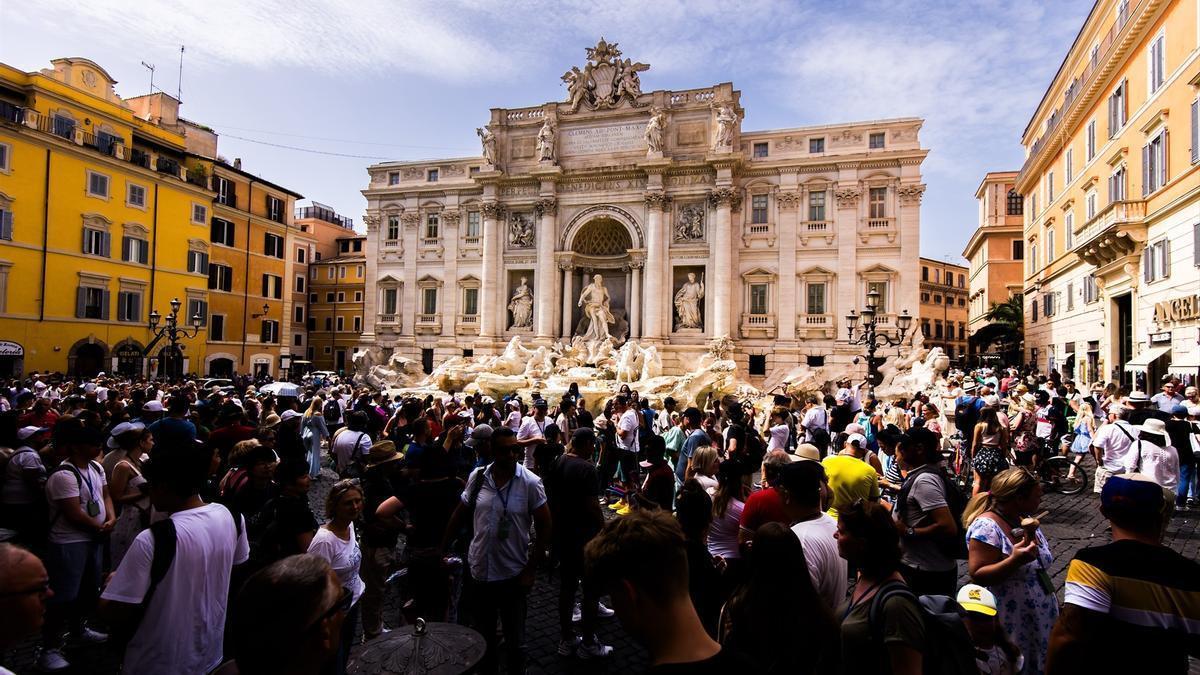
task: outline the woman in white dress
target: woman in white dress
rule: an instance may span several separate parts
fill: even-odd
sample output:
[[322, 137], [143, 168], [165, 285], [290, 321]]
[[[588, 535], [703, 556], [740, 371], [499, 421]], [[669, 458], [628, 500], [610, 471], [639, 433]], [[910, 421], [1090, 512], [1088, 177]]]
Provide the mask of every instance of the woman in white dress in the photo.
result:
[[341, 642], [337, 656], [325, 672], [340, 675], [344, 674], [359, 615], [359, 600], [365, 587], [360, 575], [362, 554], [355, 533], [354, 523], [362, 514], [364, 500], [362, 490], [356, 480], [341, 480], [334, 484], [327, 496], [325, 508], [329, 521], [319, 528], [310, 545], [307, 552], [327, 560], [347, 593], [351, 594], [351, 608], [346, 614], [342, 627]]

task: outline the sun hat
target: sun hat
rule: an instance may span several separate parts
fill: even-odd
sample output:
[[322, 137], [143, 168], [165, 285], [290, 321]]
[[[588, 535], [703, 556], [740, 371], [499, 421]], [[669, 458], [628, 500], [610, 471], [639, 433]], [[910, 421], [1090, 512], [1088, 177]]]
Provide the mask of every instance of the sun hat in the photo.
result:
[[958, 592], [956, 599], [960, 607], [967, 611], [990, 616], [997, 616], [997, 607], [994, 594], [987, 589], [977, 584], [965, 584]]
[[793, 461], [800, 461], [802, 460], [820, 462], [820, 451], [815, 445], [807, 443], [797, 445]]
[[1142, 432], [1166, 436], [1167, 432], [1165, 422], [1157, 418], [1148, 418], [1138, 427]]
[[1146, 403], [1149, 399], [1146, 393], [1142, 391], [1135, 390], [1128, 395], [1127, 401], [1131, 403]]
[[145, 430], [145, 425], [139, 423], [123, 422], [116, 425], [110, 432], [109, 437], [106, 442], [106, 446], [111, 449], [116, 449], [120, 447], [117, 438], [124, 434], [132, 432], [139, 432]]
[[365, 461], [366, 468], [371, 468], [392, 461], [403, 459], [405, 455], [396, 450], [395, 444], [389, 440], [382, 440], [372, 444]]
[[968, 381], [964, 383], [963, 387], [964, 391], [974, 391], [979, 386], [976, 382], [972, 380], [968, 380]]

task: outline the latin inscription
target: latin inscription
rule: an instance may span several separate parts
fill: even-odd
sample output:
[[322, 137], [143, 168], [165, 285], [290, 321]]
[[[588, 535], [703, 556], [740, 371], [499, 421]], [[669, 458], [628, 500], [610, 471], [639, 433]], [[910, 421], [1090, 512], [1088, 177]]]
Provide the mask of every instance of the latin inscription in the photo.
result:
[[560, 132], [560, 154], [567, 155], [598, 154], [642, 150], [646, 147], [643, 138], [645, 124], [638, 122], [599, 127], [594, 127], [563, 129]]

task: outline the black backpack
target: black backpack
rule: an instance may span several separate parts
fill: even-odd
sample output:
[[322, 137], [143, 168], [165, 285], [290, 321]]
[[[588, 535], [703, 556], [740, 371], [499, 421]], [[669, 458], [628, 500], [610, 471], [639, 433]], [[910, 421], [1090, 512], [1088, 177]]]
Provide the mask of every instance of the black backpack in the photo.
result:
[[979, 675], [979, 670], [975, 658], [975, 649], [963, 622], [957, 602], [953, 598], [937, 595], [925, 595], [917, 598], [904, 582], [892, 581], [883, 585], [872, 599], [869, 609], [868, 623], [874, 644], [884, 646], [884, 628], [882, 616], [884, 604], [891, 597], [906, 597], [916, 605], [923, 621], [925, 635], [924, 648], [922, 652], [922, 671], [924, 675]]
[[331, 399], [325, 403], [322, 412], [324, 419], [327, 425], [332, 425], [337, 423], [341, 416], [341, 409], [340, 405], [336, 399]]
[[979, 399], [973, 395], [960, 397], [955, 409], [954, 414], [955, 415], [954, 422], [956, 429], [961, 432], [964, 438], [969, 443], [975, 426], [979, 418], [979, 408], [977, 405]]
[[908, 523], [908, 496], [917, 477], [924, 474], [935, 474], [941, 481], [947, 505], [956, 526], [956, 533], [951, 537], [942, 538], [938, 543], [942, 553], [955, 560], [967, 560], [967, 546], [962, 518], [967, 502], [967, 497], [958, 487], [954, 481], [940, 465], [926, 465], [908, 474], [904, 481], [898, 494], [895, 508], [902, 522]]

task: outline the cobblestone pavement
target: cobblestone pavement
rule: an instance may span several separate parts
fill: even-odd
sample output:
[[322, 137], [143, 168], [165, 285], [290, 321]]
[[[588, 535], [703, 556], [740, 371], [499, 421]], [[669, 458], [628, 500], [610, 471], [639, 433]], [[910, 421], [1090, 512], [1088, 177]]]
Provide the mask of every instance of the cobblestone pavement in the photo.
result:
[[[647, 664], [646, 653], [623, 631], [615, 618], [599, 620], [599, 639], [615, 648], [614, 655], [602, 661], [584, 661], [560, 658], [556, 653], [559, 636], [557, 617], [557, 574], [542, 571], [529, 598], [526, 642], [529, 673], [639, 673]], [[1098, 496], [1090, 492], [1078, 496], [1047, 495], [1043, 500], [1043, 508], [1051, 513], [1042, 520], [1042, 527], [1052, 546], [1055, 560], [1049, 571], [1054, 581], [1061, 601], [1067, 565], [1079, 549], [1109, 543], [1110, 537], [1106, 522], [1099, 512]], [[1191, 559], [1200, 558], [1200, 511], [1188, 511], [1177, 515], [1168, 528], [1165, 540], [1168, 545]], [[74, 673], [117, 673], [117, 661], [110, 651], [102, 647], [70, 650], [67, 654], [75, 664]], [[33, 672], [35, 641], [30, 640], [6, 654], [0, 662], [18, 673]], [[323, 498], [332, 481], [328, 474], [314, 485], [312, 496], [315, 511], [320, 515]], [[391, 626], [398, 615], [396, 598], [390, 598], [385, 617]], [[1193, 662], [1192, 673], [1200, 673], [1200, 665]], [[965, 582], [965, 563], [960, 568], [961, 580]]]

